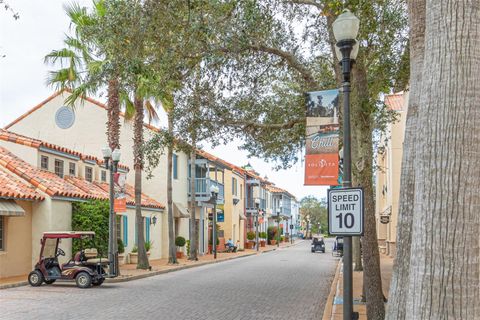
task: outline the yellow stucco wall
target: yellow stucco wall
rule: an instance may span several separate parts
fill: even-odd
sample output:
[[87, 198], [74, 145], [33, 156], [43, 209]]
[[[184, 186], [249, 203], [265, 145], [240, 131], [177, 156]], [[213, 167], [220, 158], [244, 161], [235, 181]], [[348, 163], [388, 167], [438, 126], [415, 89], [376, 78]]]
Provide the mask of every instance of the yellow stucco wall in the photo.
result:
[[22, 275], [28, 274], [31, 270], [32, 244], [32, 235], [31, 231], [32, 223], [32, 203], [27, 201], [17, 201], [15, 202], [25, 210], [25, 216], [18, 217], [8, 216], [3, 216], [5, 232], [4, 233], [4, 250], [0, 252], [0, 278]]

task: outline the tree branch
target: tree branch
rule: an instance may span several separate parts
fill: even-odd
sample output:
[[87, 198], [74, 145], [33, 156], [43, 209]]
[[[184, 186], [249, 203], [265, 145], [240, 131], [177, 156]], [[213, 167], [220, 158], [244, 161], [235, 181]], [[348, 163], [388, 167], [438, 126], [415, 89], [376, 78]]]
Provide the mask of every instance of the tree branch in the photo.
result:
[[318, 8], [321, 12], [323, 9], [323, 5], [313, 0], [292, 0], [288, 1], [294, 4], [309, 5], [314, 6]]
[[291, 129], [296, 125], [305, 122], [305, 118], [301, 118], [295, 119], [289, 121], [285, 123], [263, 123], [252, 121], [217, 121], [216, 124], [231, 126], [236, 127], [252, 128], [261, 129]]

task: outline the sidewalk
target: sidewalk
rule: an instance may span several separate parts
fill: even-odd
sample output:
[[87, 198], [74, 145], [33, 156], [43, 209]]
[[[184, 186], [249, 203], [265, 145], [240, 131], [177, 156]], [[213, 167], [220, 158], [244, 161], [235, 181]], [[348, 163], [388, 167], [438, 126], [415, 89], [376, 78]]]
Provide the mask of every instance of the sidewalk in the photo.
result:
[[[331, 291], [327, 301], [322, 320], [339, 320], [343, 319], [343, 276], [342, 269], [343, 265], [340, 261], [337, 267], [336, 273], [331, 287]], [[354, 311], [359, 313], [359, 320], [367, 320], [366, 311], [366, 306], [364, 302], [361, 302], [363, 279], [363, 272], [353, 272], [353, 291]], [[387, 299], [392, 275], [393, 263], [393, 258], [381, 254], [380, 256], [382, 283], [383, 291]]]
[[[178, 264], [174, 265], [168, 264], [168, 259], [162, 259], [150, 260], [151, 270], [144, 270], [136, 269], [136, 264], [126, 264], [120, 266], [120, 276], [116, 278], [106, 279], [106, 283], [112, 283], [128, 281], [149, 277], [161, 274], [205, 265], [215, 263], [236, 259], [249, 256], [255, 255], [258, 253], [253, 249], [244, 249], [246, 250], [235, 253], [217, 253], [217, 259], [213, 259], [213, 254], [208, 254], [198, 257], [198, 261], [192, 261], [185, 259], [178, 259]], [[0, 289], [4, 289], [9, 288], [27, 285], [28, 283], [26, 275], [12, 277], [0, 279]], [[276, 250], [278, 246], [266, 245], [266, 247], [260, 247], [258, 254], [270, 252]], [[284, 242], [280, 244], [279, 248], [286, 248], [292, 246], [292, 244]], [[302, 240], [296, 240], [293, 246], [304, 241]]]

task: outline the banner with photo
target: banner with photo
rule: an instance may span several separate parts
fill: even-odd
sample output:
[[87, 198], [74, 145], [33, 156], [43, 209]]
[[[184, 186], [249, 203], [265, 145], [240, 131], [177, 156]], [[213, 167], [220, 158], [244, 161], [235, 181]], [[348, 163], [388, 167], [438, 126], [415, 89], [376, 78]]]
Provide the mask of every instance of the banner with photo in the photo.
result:
[[305, 168], [305, 185], [321, 185], [334, 186], [338, 185], [339, 171], [339, 157], [338, 153], [339, 149], [339, 123], [338, 121], [339, 89], [310, 92], [306, 94], [307, 111], [306, 124], [306, 145]]

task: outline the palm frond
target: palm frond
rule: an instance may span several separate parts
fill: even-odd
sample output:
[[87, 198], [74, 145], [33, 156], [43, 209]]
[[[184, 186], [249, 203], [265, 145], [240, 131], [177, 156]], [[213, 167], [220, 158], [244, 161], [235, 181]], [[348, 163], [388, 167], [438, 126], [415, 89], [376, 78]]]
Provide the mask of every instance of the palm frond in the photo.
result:
[[123, 90], [121, 90], [119, 94], [120, 103], [124, 109], [125, 119], [125, 121], [132, 121], [134, 117], [135, 113], [135, 107], [127, 92]]
[[148, 99], [147, 101], [146, 99], [144, 108], [147, 114], [148, 123], [151, 124], [153, 120], [154, 121], [158, 121], [159, 120], [159, 116], [157, 112], [157, 107], [155, 107]]

